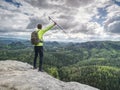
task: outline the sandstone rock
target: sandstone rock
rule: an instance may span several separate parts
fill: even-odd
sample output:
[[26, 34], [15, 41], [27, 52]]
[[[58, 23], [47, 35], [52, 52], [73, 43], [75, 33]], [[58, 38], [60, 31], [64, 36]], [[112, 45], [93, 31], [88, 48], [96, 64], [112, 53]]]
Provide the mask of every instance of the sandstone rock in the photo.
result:
[[33, 70], [31, 65], [30, 65], [26, 63], [21, 62], [17, 61], [8, 60], [4, 61], [0, 61], [0, 90], [97, 90], [99, 89], [86, 85], [75, 82], [64, 82], [54, 78], [46, 73], [47, 72], [38, 72], [37, 70]]

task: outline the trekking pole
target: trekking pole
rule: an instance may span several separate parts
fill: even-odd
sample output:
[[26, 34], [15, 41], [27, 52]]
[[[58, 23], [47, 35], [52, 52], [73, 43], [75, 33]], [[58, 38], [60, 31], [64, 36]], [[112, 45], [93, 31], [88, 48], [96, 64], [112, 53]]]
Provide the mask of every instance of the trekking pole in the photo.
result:
[[52, 22], [56, 23], [57, 26], [62, 30], [64, 29], [59, 25], [50, 17], [49, 16], [49, 20], [54, 21]]
[[71, 38], [64, 30], [60, 25], [55, 22], [50, 16], [48, 16], [49, 20], [53, 21], [55, 23], [56, 23], [56, 24], [59, 28], [60, 29], [67, 35]]

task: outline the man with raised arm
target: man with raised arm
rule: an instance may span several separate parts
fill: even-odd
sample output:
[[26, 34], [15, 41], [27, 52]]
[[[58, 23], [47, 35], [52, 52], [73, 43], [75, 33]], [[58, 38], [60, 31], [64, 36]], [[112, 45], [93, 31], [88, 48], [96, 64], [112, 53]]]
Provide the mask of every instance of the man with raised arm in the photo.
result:
[[35, 52], [34, 57], [33, 68], [36, 69], [37, 68], [36, 64], [38, 55], [39, 55], [39, 67], [38, 71], [43, 71], [42, 67], [43, 63], [43, 45], [44, 39], [43, 41], [43, 36], [45, 33], [46, 32], [51, 29], [56, 25], [55, 21], [54, 24], [51, 25], [43, 29], [42, 30], [42, 25], [40, 24], [37, 25], [37, 30], [38, 38], [40, 41], [38, 44], [34, 45], [34, 54]]

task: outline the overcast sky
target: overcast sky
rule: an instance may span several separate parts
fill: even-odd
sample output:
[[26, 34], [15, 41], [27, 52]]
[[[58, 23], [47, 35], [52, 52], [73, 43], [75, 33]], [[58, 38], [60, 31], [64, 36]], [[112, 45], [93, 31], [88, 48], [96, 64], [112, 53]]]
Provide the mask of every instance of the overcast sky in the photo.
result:
[[44, 39], [48, 41], [50, 40], [54, 41], [75, 41], [79, 42], [90, 41], [98, 41], [109, 40], [120, 41], [120, 0], [0, 0], [0, 37], [6, 37], [19, 38], [30, 39], [31, 32], [35, 30], [38, 23], [41, 23], [43, 26], [43, 28], [51, 24], [53, 22], [49, 21], [48, 16], [52, 18], [63, 28], [66, 33], [65, 33], [56, 26], [51, 30], [47, 32], [44, 36]]

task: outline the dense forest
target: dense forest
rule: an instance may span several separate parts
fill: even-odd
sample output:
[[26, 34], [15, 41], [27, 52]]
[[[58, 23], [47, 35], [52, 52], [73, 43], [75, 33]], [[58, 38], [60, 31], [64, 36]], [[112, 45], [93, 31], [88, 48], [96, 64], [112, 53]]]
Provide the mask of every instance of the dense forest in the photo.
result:
[[[91, 41], [93, 42], [77, 43], [68, 42], [70, 43], [59, 42], [45, 42], [44, 45], [44, 70], [50, 74], [51, 75], [61, 80], [66, 81], [75, 81], [93, 86], [98, 88], [101, 90], [120, 90], [120, 42], [118, 41]], [[32, 65], [33, 63], [33, 55], [34, 57], [33, 47], [30, 43], [29, 41], [23, 40], [13, 40], [3, 39], [4, 38], [0, 39], [0, 60], [21, 60], [19, 61], [27, 62]]]

